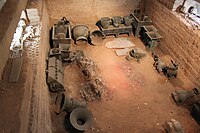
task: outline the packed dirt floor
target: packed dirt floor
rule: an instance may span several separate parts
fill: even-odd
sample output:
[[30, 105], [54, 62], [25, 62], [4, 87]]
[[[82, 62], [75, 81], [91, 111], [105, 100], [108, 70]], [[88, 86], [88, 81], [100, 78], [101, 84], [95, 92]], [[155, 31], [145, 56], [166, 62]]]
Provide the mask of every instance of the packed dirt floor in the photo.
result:
[[[176, 79], [167, 80], [165, 76], [161, 74], [158, 74], [153, 65], [153, 59], [150, 53], [146, 51], [148, 55], [139, 63], [134, 60], [128, 61], [124, 57], [119, 57], [115, 54], [114, 49], [109, 49], [104, 46], [105, 43], [114, 39], [114, 36], [109, 36], [104, 40], [103, 44], [99, 46], [85, 45], [78, 45], [72, 44], [72, 49], [79, 49], [83, 50], [85, 55], [95, 61], [99, 68], [102, 76], [110, 93], [109, 95], [101, 100], [96, 100], [92, 102], [88, 102], [88, 108], [92, 113], [94, 117], [94, 124], [91, 129], [87, 130], [86, 133], [90, 133], [94, 132], [101, 133], [165, 133], [164, 126], [166, 122], [175, 119], [179, 121], [183, 127], [186, 133], [200, 133], [200, 128], [196, 121], [192, 118], [188, 109], [178, 106], [174, 102], [170, 93], [177, 89], [183, 88], [184, 89], [189, 90], [195, 87], [181, 72], [181, 68]], [[18, 133], [20, 129], [21, 122], [29, 124], [24, 117], [28, 114], [19, 114], [24, 108], [28, 113], [30, 109], [25, 107], [31, 100], [31, 96], [33, 93], [29, 87], [32, 82], [30, 71], [32, 68], [29, 60], [27, 60], [25, 55], [23, 67], [20, 77], [19, 82], [15, 84], [8, 84], [9, 66], [9, 61], [6, 67], [2, 81], [0, 81], [0, 133]], [[75, 63], [65, 64], [64, 68], [65, 76], [65, 88], [67, 94], [76, 99], [82, 99], [79, 92], [84, 82], [83, 75]], [[51, 116], [53, 133], [75, 133], [66, 126], [67, 122], [65, 118], [69, 116], [66, 112], [56, 115], [54, 105], [56, 94], [51, 94], [50, 101], [51, 99]], [[138, 47], [146, 50], [140, 39], [133, 36], [121, 35], [120, 38], [127, 38]], [[58, 20], [51, 20], [50, 28]], [[164, 58], [169, 56], [164, 55], [158, 50], [159, 55]], [[37, 97], [35, 97], [36, 104], [42, 101], [37, 101]], [[38, 67], [38, 69], [45, 69], [43, 67]], [[46, 121], [40, 119], [40, 122]], [[32, 113], [36, 116], [39, 115]], [[95, 27], [93, 25], [89, 27]], [[45, 118], [42, 115], [41, 118]]]
[[[153, 59], [150, 53], [148, 51], [146, 57], [139, 63], [134, 60], [128, 61], [124, 57], [118, 57], [115, 53], [113, 49], [109, 49], [104, 46], [105, 43], [114, 39], [114, 36], [109, 36], [104, 41], [102, 45], [98, 46], [86, 45], [78, 46], [73, 44], [73, 49], [79, 49], [83, 50], [85, 55], [95, 61], [100, 69], [103, 79], [106, 83], [106, 85], [111, 93], [108, 97], [104, 98], [100, 101], [88, 102], [89, 110], [91, 110], [94, 116], [95, 122], [92, 128], [85, 132], [90, 133], [90, 132], [111, 133], [165, 133], [164, 126], [165, 122], [174, 119], [180, 121], [186, 133], [199, 133], [200, 128], [191, 116], [187, 109], [177, 106], [174, 102], [170, 93], [179, 88], [190, 89], [194, 87], [180, 72], [176, 79], [168, 80], [163, 74], [158, 74], [153, 65]], [[80, 89], [84, 83], [83, 76], [76, 64], [72, 64], [65, 65], [64, 71], [65, 73], [65, 85], [66, 93], [72, 97], [78, 99], [82, 99], [79, 93]], [[52, 118], [53, 132], [57, 133], [64, 132], [72, 132], [65, 126], [67, 114], [64, 112], [56, 116], [54, 107], [52, 106]], [[120, 37], [127, 38], [137, 46], [145, 50], [144, 46], [140, 40], [132, 35], [129, 37], [125, 35], [121, 35]], [[51, 97], [53, 105], [54, 97]], [[159, 54], [164, 58], [166, 55]]]

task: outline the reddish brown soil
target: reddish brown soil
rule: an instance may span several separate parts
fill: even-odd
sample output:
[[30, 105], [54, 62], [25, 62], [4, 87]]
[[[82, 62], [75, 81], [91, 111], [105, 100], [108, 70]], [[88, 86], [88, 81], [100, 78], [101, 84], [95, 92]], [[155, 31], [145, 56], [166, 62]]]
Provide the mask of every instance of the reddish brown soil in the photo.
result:
[[[161, 74], [158, 74], [154, 69], [153, 65], [153, 60], [150, 54], [148, 53], [146, 58], [139, 63], [135, 62], [134, 60], [128, 61], [123, 57], [117, 57], [113, 49], [108, 49], [103, 45], [97, 47], [88, 45], [80, 46], [73, 45], [73, 49], [82, 49], [86, 55], [94, 60], [98, 65], [100, 69], [107, 86], [111, 93], [110, 100], [103, 99], [100, 101], [89, 102], [88, 105], [89, 110], [93, 113], [95, 121], [93, 127], [85, 132], [88, 133], [92, 132], [111, 133], [163, 133], [165, 132], [163, 127], [166, 122], [173, 118], [180, 121], [186, 133], [199, 133], [200, 128], [191, 116], [188, 110], [184, 108], [176, 106], [171, 97], [171, 92], [179, 88], [190, 89], [194, 87], [181, 72], [177, 78], [169, 81]], [[30, 97], [27, 99], [23, 99], [25, 88], [25, 83], [28, 71], [31, 67], [27, 65], [27, 62], [25, 61], [19, 81], [17, 84], [7, 84], [7, 78], [0, 82], [0, 102], [1, 100], [0, 109], [0, 132], [4, 133], [19, 132], [20, 128], [20, 121], [27, 123], [26, 119], [20, 118], [21, 117], [19, 113], [22, 105], [23, 100], [29, 101]], [[65, 85], [66, 91], [72, 98], [80, 99], [79, 90], [83, 82], [83, 75], [75, 64], [70, 64], [65, 66]], [[56, 133], [71, 132], [65, 129], [65, 118], [67, 114], [64, 112], [59, 115], [55, 115], [53, 103], [54, 103], [55, 95], [51, 95], [51, 112], [53, 131]], [[128, 37], [136, 46], [144, 49], [144, 47], [140, 40], [132, 36]], [[4, 77], [8, 77], [9, 71], [9, 64], [6, 69]], [[109, 37], [104, 41], [104, 45], [108, 41], [113, 39], [115, 37]], [[40, 122], [46, 122], [45, 120], [37, 119]], [[34, 115], [34, 117], [39, 116], [39, 113]], [[41, 104], [40, 100], [35, 104]], [[0, 29], [5, 29], [5, 27], [0, 27]], [[46, 117], [40, 116], [41, 119]], [[10, 12], [9, 8], [6, 12]], [[44, 69], [42, 65], [40, 69]], [[13, 17], [11, 15], [6, 17]]]
[[14, 0], [8, 0], [3, 7], [0, 12], [0, 19], [1, 17], [0, 22], [0, 32], [1, 35], [0, 38], [1, 41], [4, 36], [9, 26], [10, 21], [12, 20], [12, 16], [13, 16], [17, 7], [13, 5], [16, 5], [18, 1]]
[[15, 133], [20, 132], [21, 121], [22, 122], [27, 123], [27, 122], [25, 118], [26, 115], [20, 114], [23, 112], [29, 113], [28, 112], [28, 107], [25, 107], [26, 110], [21, 111], [24, 109], [22, 106], [23, 101], [29, 102], [29, 99], [25, 99], [24, 95], [26, 91], [28, 91], [29, 88], [26, 87], [30, 85], [29, 79], [27, 76], [28, 73], [30, 69], [30, 65], [27, 60], [28, 59], [24, 59], [22, 67], [22, 70], [19, 79], [17, 83], [8, 83], [8, 80], [11, 62], [9, 60], [5, 70], [4, 72], [3, 79], [4, 80], [0, 81], [0, 102], [1, 100], [0, 107], [0, 119], [1, 117], [0, 124], [0, 132], [3, 133]]
[[[90, 102], [88, 107], [93, 113], [95, 120], [94, 126], [86, 132], [119, 133], [125, 132], [128, 133], [165, 133], [164, 124], [171, 119], [175, 119], [180, 121], [186, 133], [198, 133], [200, 129], [199, 127], [192, 117], [187, 109], [177, 106], [172, 99], [171, 93], [178, 88], [190, 89], [194, 87], [180, 72], [176, 79], [169, 80], [161, 74], [157, 73], [153, 66], [153, 59], [150, 53], [147, 52], [147, 56], [139, 63], [133, 60], [128, 62], [124, 57], [118, 57], [115, 53], [113, 49], [107, 49], [104, 45], [98, 46], [93, 46], [89, 45], [79, 46], [73, 45], [73, 49], [80, 49], [84, 50], [85, 55], [93, 59], [98, 65], [108, 88], [112, 94], [111, 100], [104, 99], [101, 101]], [[83, 76], [75, 64], [71, 64], [66, 66], [65, 67], [65, 85], [68, 94], [76, 99], [80, 98], [79, 91], [80, 88], [83, 83]], [[57, 116], [52, 110], [52, 119], [54, 130], [54, 132], [58, 133], [66, 131], [64, 124], [66, 113], [62, 113]], [[130, 35], [129, 39], [138, 47], [145, 49], [144, 46], [139, 39]], [[104, 40], [104, 44], [115, 37], [111, 36]]]

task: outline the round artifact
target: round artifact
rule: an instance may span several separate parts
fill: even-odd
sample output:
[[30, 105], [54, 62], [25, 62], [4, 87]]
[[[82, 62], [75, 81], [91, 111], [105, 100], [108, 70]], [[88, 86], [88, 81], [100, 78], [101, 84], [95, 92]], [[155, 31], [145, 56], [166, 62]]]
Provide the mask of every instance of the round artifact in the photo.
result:
[[96, 31], [92, 31], [90, 35], [91, 43], [93, 45], [98, 46], [96, 45], [101, 45], [102, 44], [104, 39], [105, 39], [105, 35], [99, 30], [94, 30]]
[[130, 26], [132, 23], [134, 19], [132, 16], [124, 16], [123, 18], [125, 26]]
[[123, 19], [119, 16], [114, 16], [112, 19], [112, 23], [114, 27], [118, 28], [123, 22]]
[[112, 23], [110, 18], [106, 17], [104, 17], [100, 19], [100, 21], [102, 28], [107, 29], [111, 24]]
[[88, 129], [92, 126], [93, 122], [93, 116], [91, 112], [86, 108], [77, 108], [71, 112], [70, 117], [70, 122], [73, 127], [77, 130], [82, 131], [84, 131]]
[[89, 28], [85, 25], [77, 25], [73, 27], [72, 31], [73, 35], [73, 39], [74, 39], [76, 44], [78, 43], [76, 42], [87, 43], [89, 34]]

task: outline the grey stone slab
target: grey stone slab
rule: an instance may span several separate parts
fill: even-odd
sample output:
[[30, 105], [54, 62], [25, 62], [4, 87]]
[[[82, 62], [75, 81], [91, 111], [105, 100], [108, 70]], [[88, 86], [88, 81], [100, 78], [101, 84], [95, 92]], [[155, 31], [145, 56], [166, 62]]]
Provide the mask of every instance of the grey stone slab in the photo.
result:
[[23, 58], [22, 57], [18, 57], [16, 58], [12, 58], [12, 62], [9, 76], [9, 83], [14, 83], [18, 81], [20, 74], [23, 61]]
[[115, 51], [118, 56], [123, 56], [125, 55], [130, 51], [132, 50], [129, 48], [123, 48], [125, 49], [121, 49], [115, 50]]
[[125, 38], [117, 38], [112, 41], [107, 42], [105, 45], [107, 48], [118, 49], [126, 48], [130, 48], [135, 46], [136, 45], [132, 43], [132, 42]]

